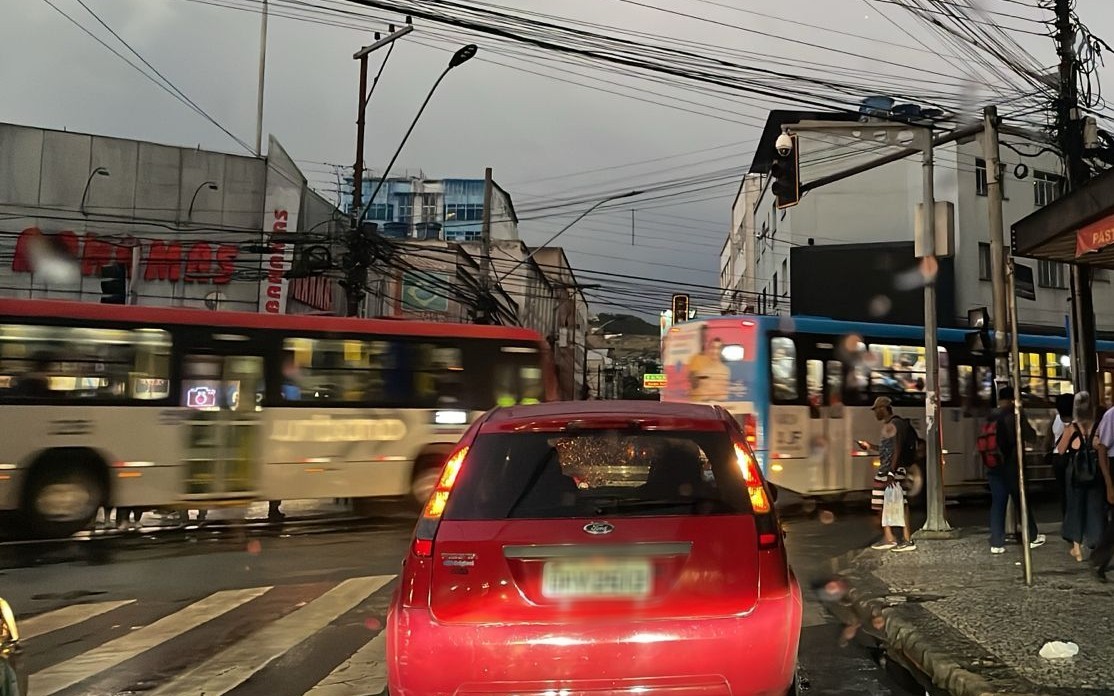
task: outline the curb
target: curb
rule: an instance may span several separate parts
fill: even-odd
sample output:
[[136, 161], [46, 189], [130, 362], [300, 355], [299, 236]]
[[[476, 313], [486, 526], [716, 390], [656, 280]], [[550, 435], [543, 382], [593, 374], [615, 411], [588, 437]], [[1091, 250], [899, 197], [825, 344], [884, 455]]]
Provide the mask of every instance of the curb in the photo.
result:
[[1038, 696], [1112, 693], [1085, 688], [1041, 687], [1020, 675], [980, 645], [922, 606], [923, 597], [902, 596], [899, 602], [888, 585], [872, 572], [872, 564], [879, 562], [865, 550], [856, 550], [836, 558], [837, 573], [848, 588], [841, 602], [844, 614], [850, 613], [861, 626], [860, 630], [878, 642], [895, 661], [920, 674], [924, 681], [952, 696]]

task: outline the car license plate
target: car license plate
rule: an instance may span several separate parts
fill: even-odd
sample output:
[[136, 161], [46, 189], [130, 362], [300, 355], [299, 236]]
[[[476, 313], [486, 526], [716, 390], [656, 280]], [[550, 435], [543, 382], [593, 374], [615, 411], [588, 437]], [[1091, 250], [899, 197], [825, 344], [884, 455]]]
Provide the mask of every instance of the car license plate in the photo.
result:
[[644, 558], [600, 561], [548, 561], [543, 568], [542, 581], [542, 594], [548, 598], [607, 597], [641, 597], [651, 593], [651, 563]]

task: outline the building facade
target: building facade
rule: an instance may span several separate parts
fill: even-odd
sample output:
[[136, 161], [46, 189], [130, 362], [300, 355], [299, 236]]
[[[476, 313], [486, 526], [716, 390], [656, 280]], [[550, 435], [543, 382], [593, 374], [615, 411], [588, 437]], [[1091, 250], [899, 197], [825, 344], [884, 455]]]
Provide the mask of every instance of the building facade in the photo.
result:
[[[783, 123], [813, 119], [816, 115], [774, 112], [751, 170], [736, 201], [736, 214], [721, 263], [724, 304], [738, 310], [744, 303], [731, 301], [740, 286], [754, 291], [754, 311], [767, 314], [788, 314], [794, 311], [791, 293], [792, 249], [811, 246], [914, 242], [917, 205], [921, 202], [922, 168], [919, 156], [900, 160], [809, 192], [797, 206], [779, 211], [769, 185], [768, 170], [775, 138]], [[980, 137], [937, 148], [934, 183], [937, 201], [950, 203], [954, 209], [954, 316], [940, 316], [941, 325], [965, 325], [967, 309], [992, 306], [986, 167]], [[1060, 159], [1040, 145], [1009, 136], [1001, 149], [1004, 229], [1008, 231], [1012, 224], [1060, 196]], [[845, 170], [885, 153], [874, 144], [831, 133], [798, 132], [801, 180], [805, 182]], [[1062, 263], [1019, 261], [1033, 266], [1038, 300], [1018, 303], [1021, 324], [1063, 329], [1068, 308], [1068, 267]], [[1105, 274], [1095, 280], [1096, 321], [1101, 329], [1114, 329], [1114, 291]], [[744, 241], [734, 241], [740, 230], [751, 230]], [[849, 267], [847, 273], [866, 272], [870, 269]], [[862, 319], [887, 320], [884, 316], [863, 316]], [[838, 293], [831, 293], [831, 302], [839, 302]]]
[[11, 297], [99, 302], [101, 267], [113, 263], [124, 264], [129, 278], [129, 303], [278, 313], [319, 311], [332, 296], [332, 282], [288, 279], [297, 247], [310, 235], [329, 241], [341, 213], [308, 188], [304, 177], [280, 145], [272, 136], [267, 157], [242, 156], [115, 138], [0, 123], [0, 276], [0, 294]]

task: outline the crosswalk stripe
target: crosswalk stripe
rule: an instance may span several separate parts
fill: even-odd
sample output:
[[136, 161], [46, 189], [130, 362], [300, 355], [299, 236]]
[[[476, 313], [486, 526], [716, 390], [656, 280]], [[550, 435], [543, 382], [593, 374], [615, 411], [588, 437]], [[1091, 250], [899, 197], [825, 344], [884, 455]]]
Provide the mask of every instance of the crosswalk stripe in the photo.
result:
[[309, 691], [305, 696], [359, 696], [369, 694], [380, 694], [386, 687], [385, 653], [386, 637], [385, 632], [381, 632]]
[[269, 586], [217, 592], [149, 625], [68, 660], [31, 675], [28, 692], [41, 696], [49, 696], [92, 676], [98, 674], [180, 635], [195, 627], [260, 596], [272, 588]]
[[119, 601], [113, 601], [72, 605], [26, 619], [22, 619], [17, 622], [21, 639], [28, 640], [64, 628], [81, 623], [95, 617], [135, 602], [134, 599]]
[[229, 647], [200, 665], [150, 692], [147, 696], [219, 696], [235, 688], [295, 646], [324, 627], [394, 579], [394, 575], [352, 578], [343, 582], [303, 607]]

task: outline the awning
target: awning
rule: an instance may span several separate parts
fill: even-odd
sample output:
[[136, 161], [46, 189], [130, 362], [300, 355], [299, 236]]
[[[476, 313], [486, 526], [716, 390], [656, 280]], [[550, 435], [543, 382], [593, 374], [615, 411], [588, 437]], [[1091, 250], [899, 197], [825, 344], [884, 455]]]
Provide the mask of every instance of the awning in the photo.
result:
[[1114, 170], [1100, 175], [1076, 191], [1053, 202], [1014, 224], [1012, 228], [1012, 251], [1016, 256], [1114, 269]]

